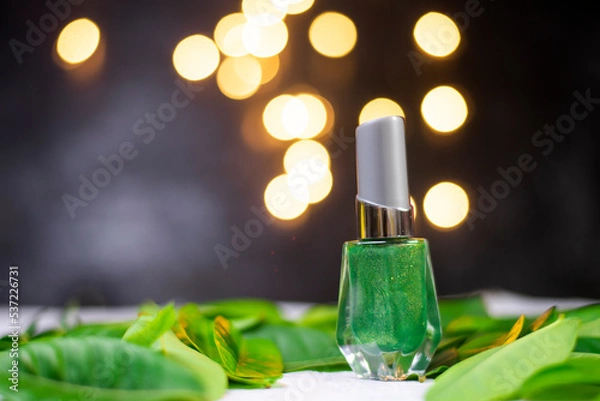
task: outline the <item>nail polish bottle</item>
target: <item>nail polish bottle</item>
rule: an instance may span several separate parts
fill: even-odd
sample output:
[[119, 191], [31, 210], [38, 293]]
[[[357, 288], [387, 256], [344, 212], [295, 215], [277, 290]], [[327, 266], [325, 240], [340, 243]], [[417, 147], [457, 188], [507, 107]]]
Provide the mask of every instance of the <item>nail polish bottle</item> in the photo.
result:
[[347, 242], [343, 246], [337, 329], [337, 343], [349, 364], [359, 378], [380, 380], [403, 380], [411, 374], [423, 375], [441, 339], [441, 325], [427, 239], [413, 237], [413, 213], [409, 199], [406, 156], [404, 118], [394, 116], [377, 119], [360, 125], [356, 131], [356, 146], [358, 194], [356, 200], [359, 239]]

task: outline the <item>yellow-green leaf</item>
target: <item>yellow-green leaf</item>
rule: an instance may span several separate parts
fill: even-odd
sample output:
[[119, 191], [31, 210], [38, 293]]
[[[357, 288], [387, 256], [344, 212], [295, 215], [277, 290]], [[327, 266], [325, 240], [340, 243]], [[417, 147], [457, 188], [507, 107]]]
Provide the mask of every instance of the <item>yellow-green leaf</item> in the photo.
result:
[[487, 350], [463, 361], [453, 366], [436, 379], [435, 383], [426, 394], [426, 401], [461, 401], [470, 400], [487, 401], [503, 399], [515, 393], [528, 378], [548, 366], [565, 361], [575, 344], [577, 329], [581, 322], [577, 319], [560, 319], [555, 323], [519, 339], [515, 342]]
[[556, 320], [557, 314], [555, 305], [547, 310], [534, 320], [528, 328], [527, 331], [532, 332], [536, 331], [548, 323]]
[[276, 345], [267, 340], [255, 342], [245, 339], [229, 320], [218, 315], [214, 320], [210, 320], [203, 316], [197, 305], [191, 304], [183, 307], [179, 314], [179, 324], [175, 329], [177, 334], [183, 341], [209, 357], [222, 366], [230, 380], [240, 383], [254, 385], [260, 385], [268, 387], [282, 376], [283, 366], [281, 355]]
[[135, 344], [147, 347], [151, 346], [155, 342], [166, 332], [169, 331], [176, 321], [176, 313], [173, 304], [169, 304], [154, 315], [140, 315], [123, 336], [123, 340]]
[[477, 334], [473, 336], [462, 345], [458, 350], [459, 355], [462, 360], [476, 354], [492, 348], [498, 347], [503, 345], [511, 343], [517, 340], [523, 328], [525, 320], [525, 318], [522, 314], [517, 320], [512, 327], [507, 333], [500, 333], [494, 332]]

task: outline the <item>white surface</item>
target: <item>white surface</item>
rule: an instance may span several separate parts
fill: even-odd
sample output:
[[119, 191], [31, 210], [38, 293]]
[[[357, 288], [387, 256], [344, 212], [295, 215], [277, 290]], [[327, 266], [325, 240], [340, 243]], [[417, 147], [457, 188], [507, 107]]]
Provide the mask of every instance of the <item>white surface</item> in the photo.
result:
[[[222, 400], [227, 401], [307, 401], [384, 401], [388, 400], [407, 401], [423, 401], [426, 390], [434, 381], [421, 382], [381, 382], [356, 379], [351, 372], [328, 373], [310, 372], [287, 373], [273, 388], [264, 390], [230, 390]], [[572, 308], [589, 304], [596, 301], [583, 299], [562, 299], [532, 298], [509, 293], [492, 291], [484, 293], [484, 299], [490, 313], [495, 316], [509, 315], [514, 316], [522, 314], [531, 315], [539, 314], [555, 304], [560, 309]], [[136, 307], [118, 307], [114, 308], [82, 308], [79, 314], [82, 321], [86, 323], [129, 320], [136, 318]], [[45, 330], [56, 326], [60, 320], [61, 308], [47, 308], [38, 321], [40, 330]], [[285, 303], [280, 305], [285, 316], [290, 319], [297, 319], [310, 306], [309, 304]], [[24, 330], [42, 308], [38, 307], [23, 307], [20, 311], [21, 326]], [[0, 333], [4, 334], [8, 325], [8, 313], [0, 313]]]
[[429, 380], [424, 383], [414, 382], [384, 382], [361, 380], [357, 379], [352, 372], [323, 373], [315, 372], [299, 372], [286, 374], [284, 378], [277, 383], [276, 387], [264, 390], [231, 390], [222, 401], [331, 401], [335, 400], [352, 401], [366, 401], [395, 400], [402, 401], [423, 400], [426, 390], [433, 384], [433, 380]]

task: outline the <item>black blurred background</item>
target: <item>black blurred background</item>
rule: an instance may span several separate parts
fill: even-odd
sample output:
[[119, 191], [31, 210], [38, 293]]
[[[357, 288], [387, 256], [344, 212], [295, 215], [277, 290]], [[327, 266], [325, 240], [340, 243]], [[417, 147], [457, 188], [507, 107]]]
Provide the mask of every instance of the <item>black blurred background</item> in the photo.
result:
[[[594, 2], [531, 2], [482, 0], [483, 14], [470, 20], [455, 56], [423, 65], [418, 77], [406, 53], [416, 49], [411, 32], [417, 19], [429, 10], [452, 14], [465, 10], [465, 0], [405, 2], [394, 0], [360, 1], [318, 0], [308, 12], [285, 19], [291, 35], [277, 80], [246, 101], [233, 101], [220, 94], [213, 76], [202, 82], [202, 91], [116, 178], [72, 220], [61, 199], [64, 193], [77, 194], [80, 174], [89, 176], [99, 165], [98, 156], [116, 154], [122, 141], [137, 142], [131, 128], [136, 120], [170, 99], [178, 77], [171, 60], [173, 49], [181, 39], [196, 32], [210, 36], [219, 18], [239, 10], [239, 0], [199, 1], [140, 1], [88, 0], [74, 7], [68, 19], [18, 65], [8, 42], [12, 38], [24, 41], [27, 20], [37, 21], [48, 10], [43, 1], [5, 2], [2, 17], [1, 167], [3, 189], [0, 202], [2, 263], [20, 265], [21, 303], [59, 305], [75, 298], [83, 304], [131, 304], [150, 298], [158, 302], [174, 299], [199, 300], [245, 296], [283, 300], [334, 301], [337, 297], [341, 244], [355, 237], [355, 181], [353, 144], [332, 161], [334, 184], [331, 194], [295, 222], [274, 222], [224, 269], [213, 248], [219, 244], [230, 247], [233, 226], [241, 227], [255, 215], [250, 208], [262, 206], [264, 188], [273, 177], [282, 173], [282, 158], [289, 143], [257, 147], [242, 138], [243, 118], [295, 85], [311, 85], [334, 105], [336, 121], [331, 133], [352, 136], [362, 106], [372, 98], [383, 96], [398, 100], [407, 115], [410, 185], [419, 208], [416, 234], [429, 238], [439, 294], [451, 294], [498, 287], [533, 295], [600, 297], [600, 200], [598, 159], [600, 104], [546, 158], [531, 145], [533, 134], [569, 111], [576, 91], [600, 99], [600, 27]], [[488, 189], [499, 177], [497, 169], [512, 166], [523, 152], [533, 154], [538, 166], [472, 230], [465, 224], [453, 231], [439, 231], [424, 219], [421, 204], [427, 189], [445, 179], [462, 184], [475, 207], [479, 186]], [[63, 25], [82, 16], [97, 22], [103, 37], [103, 58], [95, 72], [83, 77], [59, 67], [53, 60], [53, 46]], [[434, 85], [452, 84], [464, 93], [469, 105], [469, 120], [455, 135], [433, 135], [419, 116], [421, 99]], [[359, 38], [354, 52], [341, 59], [328, 59], [313, 51], [307, 33], [312, 19], [327, 9], [347, 14], [357, 25]]]

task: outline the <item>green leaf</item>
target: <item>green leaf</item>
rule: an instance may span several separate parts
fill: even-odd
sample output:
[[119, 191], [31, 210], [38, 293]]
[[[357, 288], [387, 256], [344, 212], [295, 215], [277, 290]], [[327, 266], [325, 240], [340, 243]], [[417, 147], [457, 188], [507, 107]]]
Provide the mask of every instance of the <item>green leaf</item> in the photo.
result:
[[161, 309], [161, 307], [153, 301], [149, 300], [147, 300], [139, 306], [138, 310], [138, 314], [141, 315], [156, 315]]
[[591, 322], [600, 318], [600, 303], [595, 303], [597, 304], [593, 304], [561, 312], [567, 318], [575, 317], [581, 320], [584, 325], [589, 322]]
[[[133, 322], [119, 322], [117, 323], [80, 325], [68, 331], [62, 328], [58, 328], [42, 332], [32, 337], [23, 336], [19, 338], [19, 345], [24, 345], [30, 342], [59, 337], [88, 337], [93, 336], [97, 337], [120, 338], [124, 335]], [[8, 335], [0, 339], [0, 352], [8, 350], [12, 347], [12, 341]]]
[[446, 366], [440, 366], [428, 372], [427, 372], [424, 377], [419, 375], [415, 373], [409, 375], [403, 380], [410, 381], [417, 381], [424, 382], [426, 378], [430, 378], [434, 379], [435, 378], [444, 372], [450, 367]]
[[447, 327], [449, 323], [463, 316], [488, 317], [486, 306], [480, 294], [470, 296], [451, 298], [439, 298], [439, 309], [443, 328]]
[[442, 366], [452, 366], [460, 361], [460, 357], [456, 348], [449, 348], [440, 352], [436, 352], [429, 365], [428, 369], [434, 370]]
[[466, 342], [462, 346], [458, 347], [457, 352], [460, 359], [465, 359], [471, 356], [503, 344], [496, 345], [507, 333], [498, 332], [492, 331], [494, 332], [486, 332], [480, 333], [478, 332], [470, 336]]
[[268, 340], [246, 340], [242, 338], [240, 333], [234, 328], [228, 320], [222, 317], [217, 317], [214, 322], [215, 328], [214, 336], [216, 345], [224, 367], [230, 379], [237, 382], [247, 384], [261, 384], [268, 387], [278, 380], [282, 376], [283, 370], [283, 364], [281, 355], [274, 343]]
[[590, 353], [600, 354], [600, 338], [582, 337], [578, 337], [576, 345], [573, 352]]
[[470, 336], [464, 335], [460, 335], [458, 336], [444, 336], [441, 341], [437, 348], [437, 352], [441, 352], [443, 350], [451, 348], [456, 348], [461, 346], [469, 337]]
[[247, 333], [247, 336], [251, 338], [263, 338], [273, 341], [281, 352], [284, 364], [284, 371], [289, 372], [309, 369], [316, 370], [333, 370], [348, 369], [348, 366], [333, 337], [321, 331], [305, 327], [299, 327], [279, 325], [264, 325], [259, 328]]
[[558, 385], [552, 385], [544, 388], [534, 393], [530, 394], [525, 399], [529, 401], [595, 401], [600, 400], [600, 386], [585, 384], [560, 384]]
[[221, 358], [216, 346], [214, 334], [215, 330], [214, 321], [203, 316], [196, 304], [188, 304], [179, 309], [178, 321], [174, 328], [174, 332], [181, 341], [189, 346], [206, 355], [211, 359], [221, 364]]
[[0, 339], [0, 352], [2, 351], [9, 350], [11, 347], [12, 349], [12, 340], [7, 336], [4, 337]]
[[578, 335], [581, 337], [600, 337], [600, 303], [598, 303], [560, 312], [567, 318], [572, 317], [580, 319], [582, 323]]
[[239, 318], [235, 318], [229, 319], [233, 326], [234, 327], [241, 332], [244, 332], [252, 329], [260, 325], [263, 321], [261, 316], [255, 315], [257, 316], [251, 316]]
[[0, 354], [0, 380], [4, 383], [0, 388], [0, 395], [21, 401], [46, 401], [92, 399], [96, 401], [127, 401], [134, 400], [157, 401], [201, 401], [215, 399], [209, 397], [204, 382], [199, 381], [195, 372], [151, 350], [116, 339], [93, 337], [87, 338], [56, 338], [31, 343], [21, 348], [19, 356], [19, 387], [18, 398], [8, 387], [10, 374], [8, 370], [13, 360], [8, 353]]
[[182, 340], [221, 365], [225, 370], [230, 380], [240, 383], [254, 385], [270, 386], [281, 377], [283, 370], [283, 364], [279, 350], [271, 341], [248, 341], [242, 337], [241, 333], [226, 319], [220, 316], [210, 321], [202, 315], [197, 305], [190, 304], [181, 308], [179, 315], [179, 326], [174, 330]]
[[[600, 355], [594, 354], [574, 353], [563, 363], [545, 368], [526, 380], [519, 391], [520, 396], [529, 400], [543, 400], [547, 399], [558, 400], [584, 400], [593, 399], [600, 395]], [[563, 393], [570, 398], [556, 398]], [[562, 388], [570, 390], [570, 392], [563, 391]]]
[[176, 321], [176, 312], [173, 304], [169, 304], [154, 315], [141, 315], [131, 326], [123, 336], [123, 340], [128, 342], [146, 347], [150, 346], [160, 338], [165, 332], [169, 331]]
[[442, 366], [451, 366], [455, 364], [459, 361], [458, 349], [465, 341], [469, 337], [466, 335], [459, 335], [461, 336], [446, 337], [442, 339], [436, 350], [427, 370], [430, 371], [435, 370]]
[[[38, 334], [32, 337], [19, 337], [18, 345], [21, 346], [33, 341], [38, 341], [42, 339], [56, 337], [60, 337], [65, 335], [64, 330], [59, 328], [57, 329], [49, 330]], [[0, 352], [5, 351], [11, 349], [13, 344], [10, 335], [6, 335], [6, 336], [0, 339]]]
[[444, 330], [444, 334], [453, 336], [460, 335], [471, 334], [477, 332], [484, 332], [489, 331], [504, 332], [511, 329], [514, 323], [514, 318], [509, 318], [497, 319], [489, 317], [475, 316], [462, 316], [450, 322]]
[[64, 333], [64, 336], [69, 337], [88, 337], [93, 336], [97, 337], [118, 338], [122, 338], [133, 322], [131, 321], [125, 321], [127, 322], [122, 322], [106, 324], [98, 324], [80, 325], [71, 330]]
[[575, 343], [577, 330], [580, 323], [578, 319], [561, 319], [553, 324], [509, 344], [487, 350], [463, 361], [453, 366], [439, 377], [426, 395], [426, 401], [453, 401], [476, 400], [481, 401], [502, 399], [516, 392], [527, 378], [548, 366], [562, 362], [568, 357]]
[[[83, 324], [66, 331], [62, 328], [53, 329], [40, 333], [29, 339], [30, 342], [45, 339], [59, 337], [79, 338], [84, 337], [104, 337], [121, 339], [126, 332], [133, 323], [132, 321], [127, 321], [123, 322], [94, 324]], [[0, 342], [4, 341], [4, 337]]]
[[434, 369], [428, 371], [425, 376], [427, 377], [425, 378], [435, 378], [437, 377], [449, 369], [449, 366], [444, 365], [440, 365], [442, 366], [439, 366]]
[[600, 338], [600, 318], [598, 318], [598, 319], [587, 322], [582, 325], [578, 333], [578, 336], [583, 337]]
[[239, 350], [238, 359], [236, 363], [236, 375], [245, 378], [252, 378], [251, 383], [261, 383], [264, 379], [272, 384], [278, 379], [282, 377], [283, 369], [283, 363], [281, 354], [276, 346], [272, 341], [263, 339], [242, 339], [242, 343]]
[[317, 305], [310, 308], [297, 323], [300, 326], [317, 329], [331, 334], [335, 334], [338, 315], [338, 309], [336, 305]]
[[208, 398], [212, 400], [221, 398], [227, 389], [228, 381], [227, 376], [223, 368], [217, 363], [206, 356], [182, 343], [171, 330], [163, 334], [159, 340], [153, 344], [152, 349], [158, 350], [168, 358], [188, 368], [193, 371], [199, 381], [202, 382], [206, 391]]
[[44, 307], [36, 312], [30, 324], [22, 335], [21, 334], [20, 342], [25, 343], [36, 336], [38, 333], [38, 324], [41, 317], [46, 311], [48, 307]]
[[257, 299], [232, 299], [199, 304], [197, 305], [202, 315], [208, 318], [214, 318], [221, 316], [230, 319], [253, 317], [259, 317], [263, 322], [270, 323], [276, 323], [284, 320], [278, 308], [273, 302]]
[[500, 333], [494, 332], [477, 334], [469, 338], [462, 346], [458, 348], [459, 358], [464, 359], [486, 350], [514, 342], [519, 336], [524, 327], [525, 317], [522, 315], [507, 333]]

